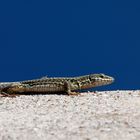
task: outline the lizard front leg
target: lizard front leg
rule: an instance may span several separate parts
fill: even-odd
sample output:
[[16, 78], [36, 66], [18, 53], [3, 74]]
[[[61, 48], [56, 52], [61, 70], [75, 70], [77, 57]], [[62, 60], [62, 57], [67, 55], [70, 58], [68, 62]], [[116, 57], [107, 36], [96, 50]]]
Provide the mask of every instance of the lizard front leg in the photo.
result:
[[68, 95], [79, 95], [79, 92], [71, 91], [71, 88], [72, 86], [70, 81], [67, 81], [64, 83], [65, 91]]

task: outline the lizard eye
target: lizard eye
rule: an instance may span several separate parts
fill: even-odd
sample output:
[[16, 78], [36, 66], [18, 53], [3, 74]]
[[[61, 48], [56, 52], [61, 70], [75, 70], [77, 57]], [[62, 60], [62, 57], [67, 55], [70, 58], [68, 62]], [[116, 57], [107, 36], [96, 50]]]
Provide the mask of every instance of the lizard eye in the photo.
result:
[[104, 75], [102, 74], [101, 73], [100, 78], [104, 78]]

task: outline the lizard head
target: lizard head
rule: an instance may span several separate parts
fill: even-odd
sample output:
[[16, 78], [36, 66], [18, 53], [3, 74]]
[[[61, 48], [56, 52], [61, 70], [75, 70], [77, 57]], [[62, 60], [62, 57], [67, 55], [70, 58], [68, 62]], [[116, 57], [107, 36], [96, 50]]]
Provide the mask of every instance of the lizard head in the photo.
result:
[[114, 81], [114, 78], [113, 77], [100, 73], [102, 74], [93, 74], [89, 75], [89, 79], [93, 85], [94, 84], [96, 86], [100, 86], [110, 84]]

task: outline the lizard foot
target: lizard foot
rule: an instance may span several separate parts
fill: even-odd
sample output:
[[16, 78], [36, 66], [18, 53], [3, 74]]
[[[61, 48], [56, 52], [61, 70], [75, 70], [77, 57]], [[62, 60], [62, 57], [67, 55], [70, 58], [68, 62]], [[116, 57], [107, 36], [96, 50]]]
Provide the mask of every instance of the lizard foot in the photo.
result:
[[68, 95], [73, 96], [77, 96], [81, 94], [78, 92], [68, 92]]
[[4, 92], [1, 92], [0, 95], [0, 97], [9, 97], [14, 98], [20, 95], [18, 94], [12, 94]]

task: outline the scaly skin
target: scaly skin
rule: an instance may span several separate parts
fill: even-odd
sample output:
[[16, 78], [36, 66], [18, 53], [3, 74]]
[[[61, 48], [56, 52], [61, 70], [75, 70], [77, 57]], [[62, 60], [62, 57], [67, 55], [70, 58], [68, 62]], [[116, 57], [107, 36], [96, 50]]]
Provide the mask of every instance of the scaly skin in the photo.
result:
[[71, 94], [78, 94], [78, 92], [75, 92], [75, 91], [83, 89], [93, 88], [94, 87], [101, 86], [105, 85], [110, 84], [114, 81], [114, 78], [106, 75], [104, 74], [92, 74], [83, 76], [75, 77], [58, 77], [52, 78], [44, 77], [39, 79], [31, 80], [16, 82], [0, 83], [0, 89], [1, 93], [11, 94], [16, 93], [21, 94], [19, 93], [24, 93], [26, 94], [27, 92], [36, 93], [45, 93], [64, 92], [70, 95]]

